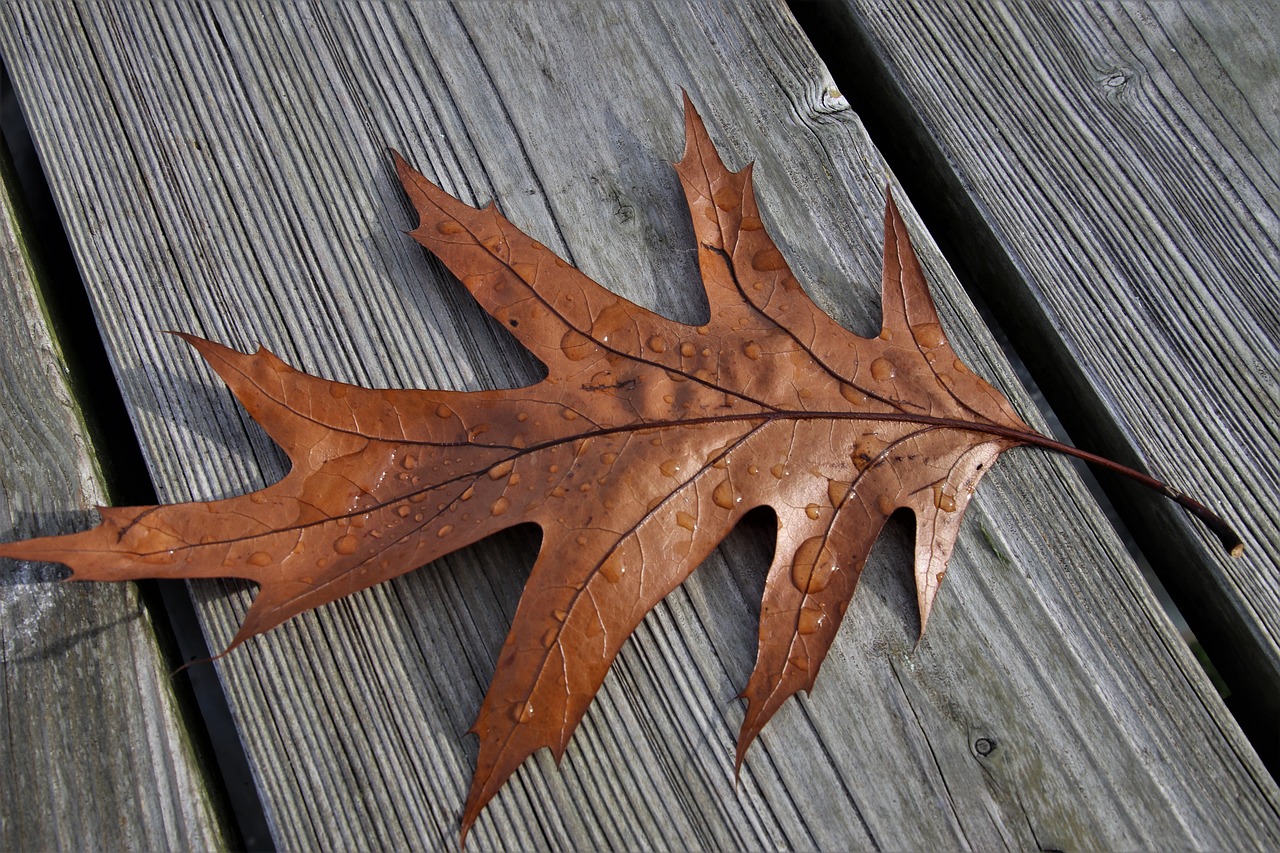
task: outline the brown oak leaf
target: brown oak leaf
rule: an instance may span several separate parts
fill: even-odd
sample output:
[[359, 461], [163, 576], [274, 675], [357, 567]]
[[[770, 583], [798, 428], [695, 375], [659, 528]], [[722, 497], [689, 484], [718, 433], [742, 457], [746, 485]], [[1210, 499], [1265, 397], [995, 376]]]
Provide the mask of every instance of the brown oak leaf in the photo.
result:
[[[396, 168], [421, 221], [411, 235], [441, 259], [478, 301], [548, 367], [547, 378], [527, 388], [478, 392], [367, 389], [304, 375], [262, 348], [250, 355], [184, 334], [293, 461], [290, 473], [274, 485], [241, 497], [176, 505], [101, 509], [102, 524], [87, 532], [3, 545], [0, 556], [66, 563], [78, 581], [239, 576], [260, 589], [231, 647], [307, 610], [407, 572], [516, 523], [536, 522], [543, 542], [473, 729], [480, 738], [478, 765], [462, 819], [462, 836], [524, 758], [545, 746], [559, 759], [623, 643], [653, 606], [686, 578], [750, 508], [769, 506], [777, 515], [777, 544], [762, 603], [757, 661], [743, 694], [747, 701], [736, 762], [773, 713], [796, 691], [811, 687], [844, 615], [868, 553], [890, 514], [910, 508], [916, 519], [915, 578], [923, 633], [973, 490], [1001, 452], [1024, 443], [1087, 456], [1031, 432], [999, 392], [964, 366], [947, 341], [900, 213], [890, 196], [885, 203], [882, 330], [876, 339], [859, 338], [838, 325], [809, 299], [765, 229], [752, 191], [750, 167], [734, 174], [724, 167], [697, 113], [685, 98], [686, 148], [677, 169], [691, 212], [711, 317], [704, 326], [675, 323], [612, 294], [514, 226], [493, 205], [477, 211], [440, 190], [395, 154]], [[1151, 480], [1212, 524], [1230, 550], [1239, 544], [1203, 507]]]

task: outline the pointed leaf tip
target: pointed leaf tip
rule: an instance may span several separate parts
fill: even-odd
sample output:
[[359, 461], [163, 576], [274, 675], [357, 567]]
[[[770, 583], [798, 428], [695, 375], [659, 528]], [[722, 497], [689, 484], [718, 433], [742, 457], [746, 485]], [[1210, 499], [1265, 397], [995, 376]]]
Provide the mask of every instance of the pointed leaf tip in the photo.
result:
[[407, 171], [414, 171], [404, 156], [396, 148], [388, 147], [388, 151], [392, 157], [393, 163], [398, 173], [402, 175]]

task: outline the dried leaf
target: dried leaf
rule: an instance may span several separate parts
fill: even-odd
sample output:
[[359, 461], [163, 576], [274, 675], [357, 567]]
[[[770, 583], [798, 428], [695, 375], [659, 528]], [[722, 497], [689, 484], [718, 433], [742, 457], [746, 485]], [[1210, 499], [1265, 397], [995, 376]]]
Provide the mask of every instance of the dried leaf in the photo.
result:
[[546, 746], [559, 759], [621, 646], [652, 607], [691, 573], [749, 509], [769, 505], [777, 515], [777, 545], [763, 600], [757, 662], [743, 695], [748, 701], [736, 761], [772, 715], [796, 691], [810, 688], [836, 634], [869, 551], [890, 514], [909, 508], [916, 518], [915, 576], [923, 633], [972, 493], [1001, 451], [1031, 443], [1088, 457], [1031, 432], [999, 392], [967, 369], [948, 343], [893, 198], [886, 200], [882, 330], [877, 338], [863, 339], [840, 327], [808, 298], [765, 229], [752, 191], [750, 169], [728, 172], [686, 98], [686, 149], [677, 167], [691, 212], [712, 319], [697, 327], [666, 320], [604, 289], [510, 223], [492, 206], [478, 211], [449, 196], [394, 155], [401, 179], [422, 220], [411, 235], [445, 262], [478, 302], [549, 367], [547, 379], [527, 388], [481, 392], [371, 390], [304, 375], [262, 348], [251, 356], [184, 334], [293, 461], [282, 481], [246, 496], [169, 506], [101, 509], [102, 525], [87, 532], [2, 545], [0, 555], [66, 563], [78, 581], [238, 576], [259, 584], [259, 592], [231, 647], [298, 614], [401, 574], [517, 523], [538, 523], [543, 540], [474, 729], [481, 741], [478, 765], [462, 820], [462, 835], [525, 757]]

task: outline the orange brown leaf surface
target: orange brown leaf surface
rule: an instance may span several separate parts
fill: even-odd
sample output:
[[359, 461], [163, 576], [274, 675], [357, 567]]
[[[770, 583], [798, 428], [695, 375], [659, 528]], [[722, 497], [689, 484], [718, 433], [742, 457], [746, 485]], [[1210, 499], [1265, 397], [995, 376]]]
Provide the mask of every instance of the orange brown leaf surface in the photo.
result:
[[530, 387], [482, 392], [367, 389], [308, 376], [263, 349], [251, 355], [184, 334], [293, 462], [290, 474], [262, 491], [218, 501], [102, 510], [102, 524], [84, 533], [0, 545], [0, 556], [66, 563], [78, 581], [239, 576], [260, 589], [231, 647], [294, 616], [414, 569], [507, 527], [533, 521], [543, 530], [540, 549], [473, 730], [481, 738], [477, 768], [462, 819], [463, 834], [524, 758], [546, 746], [559, 759], [624, 642], [652, 607], [688, 576], [748, 510], [768, 505], [777, 515], [777, 544], [762, 603], [757, 663], [742, 696], [748, 700], [736, 760], [777, 709], [798, 690], [810, 688], [833, 641], [871, 547], [893, 511], [910, 508], [916, 519], [915, 576], [922, 633], [978, 481], [1004, 449], [1038, 440], [999, 392], [965, 367], [947, 341], [901, 216], [891, 197], [886, 202], [882, 331], [870, 340], [845, 331], [809, 299], [765, 229], [751, 188], [751, 169], [728, 172], [686, 97], [686, 148], [677, 168], [690, 207], [711, 321], [698, 327], [667, 320], [606, 290], [509, 222], [493, 205], [479, 211], [448, 195], [395, 155], [396, 168], [421, 221], [410, 235], [442, 260], [476, 299], [548, 367], [547, 378]]

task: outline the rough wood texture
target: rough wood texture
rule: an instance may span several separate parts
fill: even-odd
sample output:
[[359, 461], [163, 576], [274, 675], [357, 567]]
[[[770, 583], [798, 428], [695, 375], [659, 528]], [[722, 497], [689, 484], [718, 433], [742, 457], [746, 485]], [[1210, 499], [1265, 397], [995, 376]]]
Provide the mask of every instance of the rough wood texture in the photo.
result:
[[[53, 585], [57, 569], [18, 563], [0, 576], [0, 850], [212, 848], [225, 843], [174, 699], [170, 677], [134, 585]], [[91, 517], [89, 507], [104, 500], [94, 459], [37, 291], [39, 275], [27, 252], [13, 201], [13, 177], [6, 150], [0, 144], [0, 353], [0, 533], [5, 539], [68, 532], [82, 527]]]
[[[758, 3], [338, 4], [247, 6], [10, 3], [0, 8], [0, 44], [43, 154], [156, 481], [166, 500], [215, 497], [256, 487], [281, 475], [282, 457], [179, 342], [154, 330], [178, 327], [246, 348], [261, 342], [309, 372], [368, 385], [473, 388], [529, 382], [538, 367], [404, 236], [411, 222], [385, 153], [391, 145], [465, 201], [496, 201], [511, 219], [610, 288], [678, 319], [695, 322], [703, 311], [690, 228], [671, 163], [681, 151], [679, 87], [687, 87], [732, 166], [756, 159], [755, 181], [773, 234], [818, 302], [856, 332], [877, 329], [884, 165], [784, 7]], [[468, 840], [478, 848], [694, 848], [1209, 847], [1280, 844], [1279, 795], [1066, 463], [1025, 451], [1000, 462], [975, 500], [927, 637], [917, 648], [906, 529], [899, 525], [879, 546], [814, 695], [784, 707], [750, 752], [735, 790], [731, 747], [743, 711], [734, 697], [750, 672], [769, 535], [749, 524], [652, 613], [623, 651], [558, 770], [544, 752], [526, 764], [485, 812]], [[521, 529], [293, 621], [218, 662], [281, 848], [452, 847], [476, 746], [464, 733], [478, 707], [532, 556], [536, 534]], [[948, 331], [962, 357], [1032, 411], [957, 283], [907, 208]], [[233, 634], [250, 592], [233, 584], [193, 584], [213, 647]]]
[[1244, 558], [1230, 561], [1211, 537], [1166, 502], [1125, 482], [1106, 481], [1118, 508], [1233, 690], [1232, 702], [1274, 770], [1280, 763], [1280, 600], [1280, 357], [1280, 118], [1278, 111], [1280, 16], [1275, 3], [956, 3], [829, 0], [812, 23], [830, 36], [831, 55], [850, 61], [849, 98], [897, 111], [881, 121], [925, 176], [937, 168], [929, 195], [947, 200], [958, 229], [957, 252], [1078, 442], [1200, 494], [1234, 521], [1248, 543]]

